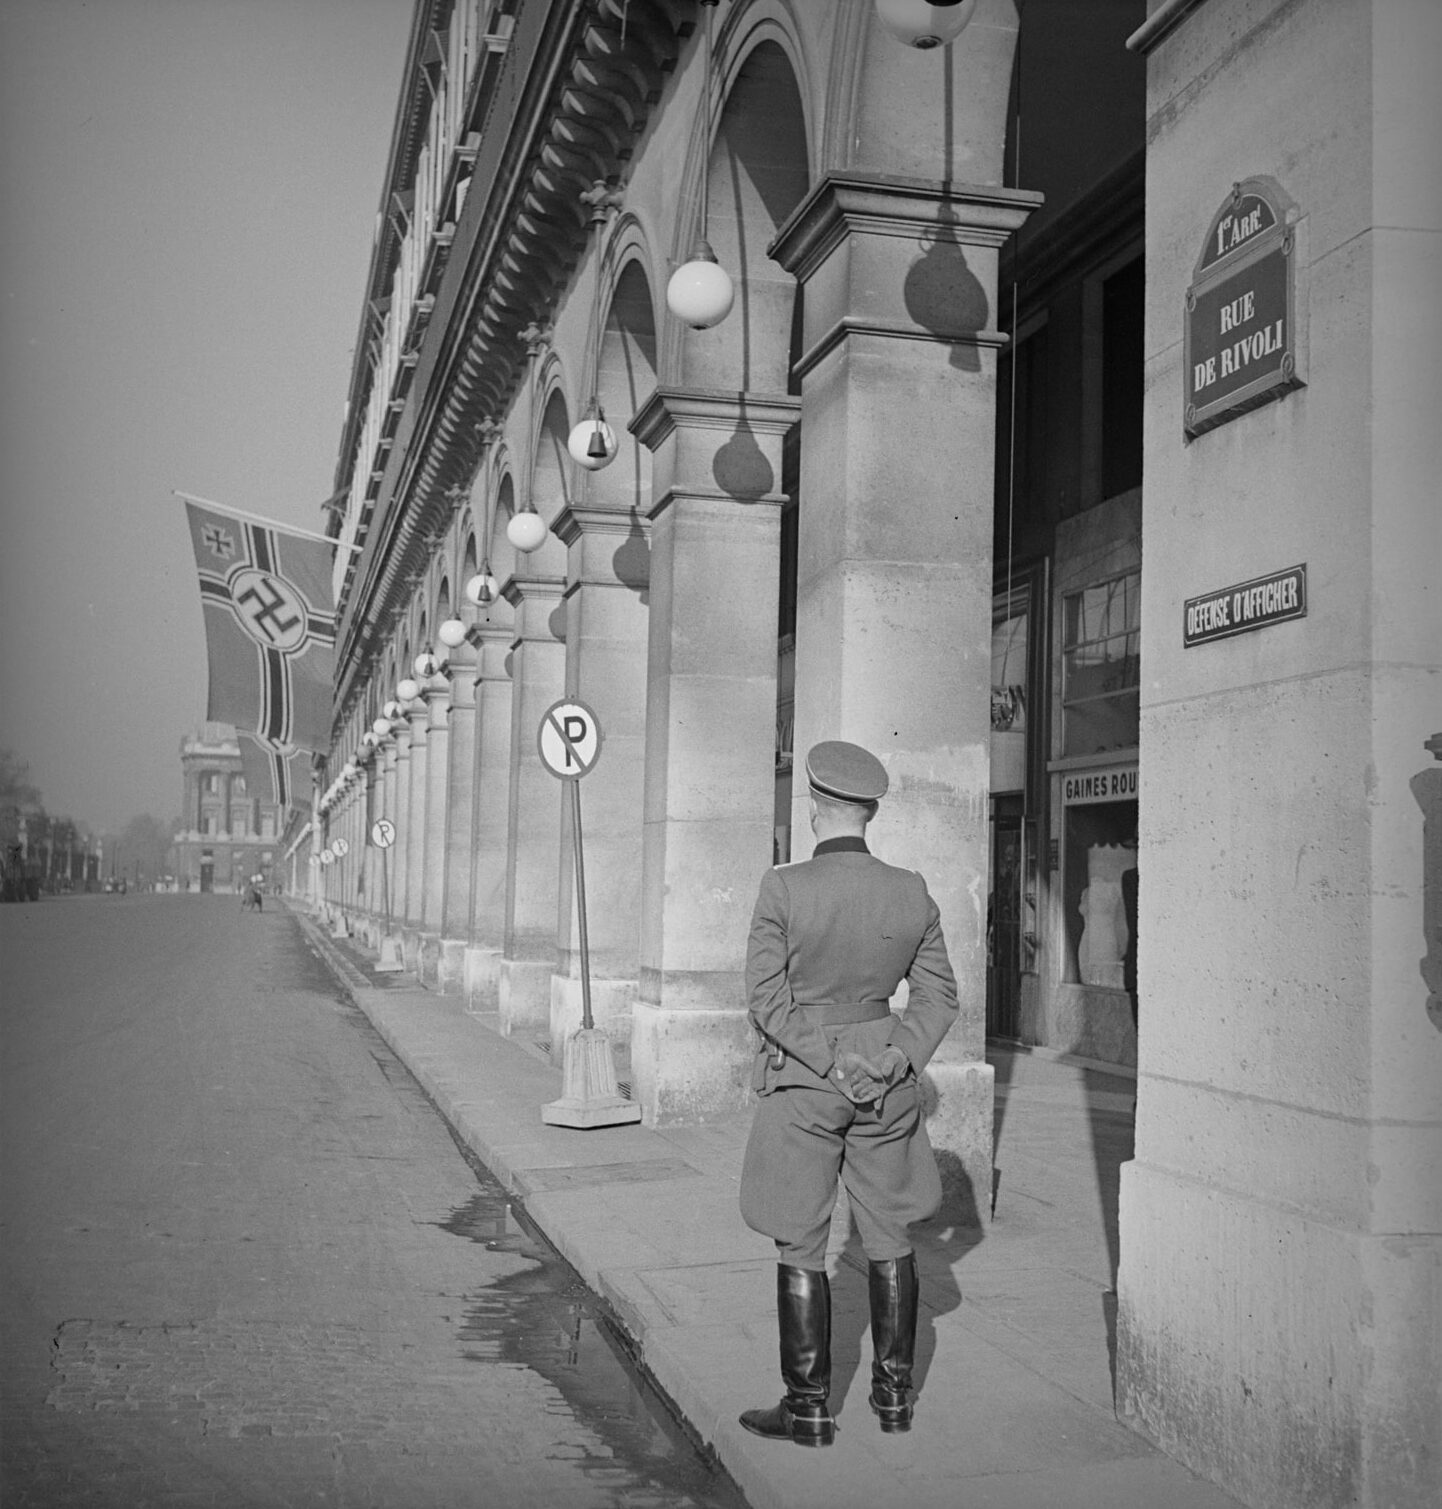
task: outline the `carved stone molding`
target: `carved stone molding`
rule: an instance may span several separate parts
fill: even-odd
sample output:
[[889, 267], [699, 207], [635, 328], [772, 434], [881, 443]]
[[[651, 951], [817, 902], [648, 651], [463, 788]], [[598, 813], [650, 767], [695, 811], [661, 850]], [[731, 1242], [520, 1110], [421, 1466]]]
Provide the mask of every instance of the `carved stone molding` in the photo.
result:
[[[431, 368], [426, 392], [414, 394], [418, 419], [392, 469], [394, 491], [373, 525], [379, 532], [369, 583], [356, 574], [355, 595], [343, 611], [337, 727], [360, 690], [358, 670], [373, 643], [386, 637], [404, 604], [402, 582], [425, 553], [425, 535], [442, 519], [448, 489], [468, 484], [486, 444], [477, 424], [503, 414], [525, 370], [524, 327], [544, 320], [586, 246], [591, 214], [584, 196], [599, 182], [615, 185], [676, 61], [680, 40], [694, 28], [694, 0], [595, 0], [566, 22], [569, 32], [540, 38], [527, 64], [535, 74], [550, 67], [548, 52], [558, 39], [565, 49], [523, 155], [513, 156], [515, 116], [490, 116], [483, 125], [473, 178], [426, 338]], [[484, 162], [494, 164], [488, 181], [479, 181]]]

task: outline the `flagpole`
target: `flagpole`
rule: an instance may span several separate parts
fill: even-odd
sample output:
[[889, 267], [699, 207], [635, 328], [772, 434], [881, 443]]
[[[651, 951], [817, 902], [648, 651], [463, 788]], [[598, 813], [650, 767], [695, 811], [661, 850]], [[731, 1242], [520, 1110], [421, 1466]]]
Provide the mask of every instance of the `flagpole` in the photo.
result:
[[363, 547], [357, 544], [342, 541], [338, 538], [301, 529], [289, 523], [242, 510], [199, 497], [180, 490], [172, 489], [173, 495], [179, 498], [233, 517], [275, 528], [294, 536], [355, 552], [361, 551]]

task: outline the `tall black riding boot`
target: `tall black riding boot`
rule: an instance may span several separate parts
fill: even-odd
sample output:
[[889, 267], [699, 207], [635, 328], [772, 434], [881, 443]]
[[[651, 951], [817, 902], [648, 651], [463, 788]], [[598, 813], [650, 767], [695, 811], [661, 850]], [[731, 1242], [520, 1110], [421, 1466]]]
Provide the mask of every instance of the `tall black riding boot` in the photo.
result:
[[834, 1441], [834, 1420], [828, 1409], [831, 1365], [830, 1350], [830, 1293], [828, 1276], [823, 1273], [779, 1263], [777, 1277], [777, 1291], [781, 1371], [787, 1394], [774, 1409], [749, 1410], [740, 1416], [740, 1424], [755, 1434], [812, 1447], [828, 1446]]
[[914, 1252], [900, 1259], [869, 1263], [869, 1295], [873, 1347], [872, 1386], [869, 1402], [885, 1433], [910, 1431], [913, 1411], [911, 1389], [918, 1311], [918, 1279]]

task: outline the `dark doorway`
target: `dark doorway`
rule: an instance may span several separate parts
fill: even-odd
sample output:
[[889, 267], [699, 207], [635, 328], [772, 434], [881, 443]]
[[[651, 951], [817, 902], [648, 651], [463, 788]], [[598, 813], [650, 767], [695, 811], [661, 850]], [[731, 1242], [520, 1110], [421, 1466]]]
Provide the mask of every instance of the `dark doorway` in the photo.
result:
[[1020, 1034], [1020, 1005], [1023, 928], [1023, 800], [1020, 794], [995, 796], [992, 800], [989, 837], [989, 867], [990, 881], [987, 930], [987, 1008], [986, 1029], [988, 1037], [1017, 1038]]

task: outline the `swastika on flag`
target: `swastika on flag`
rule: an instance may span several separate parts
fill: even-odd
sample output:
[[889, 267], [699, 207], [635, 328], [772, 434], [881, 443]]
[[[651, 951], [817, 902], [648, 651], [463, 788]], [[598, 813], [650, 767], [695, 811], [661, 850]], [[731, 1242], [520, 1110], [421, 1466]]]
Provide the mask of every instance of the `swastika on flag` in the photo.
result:
[[251, 568], [243, 568], [235, 573], [229, 584], [231, 597], [236, 615], [245, 631], [264, 648], [286, 652], [299, 649], [307, 639], [307, 611], [305, 603], [289, 584], [274, 575]]

